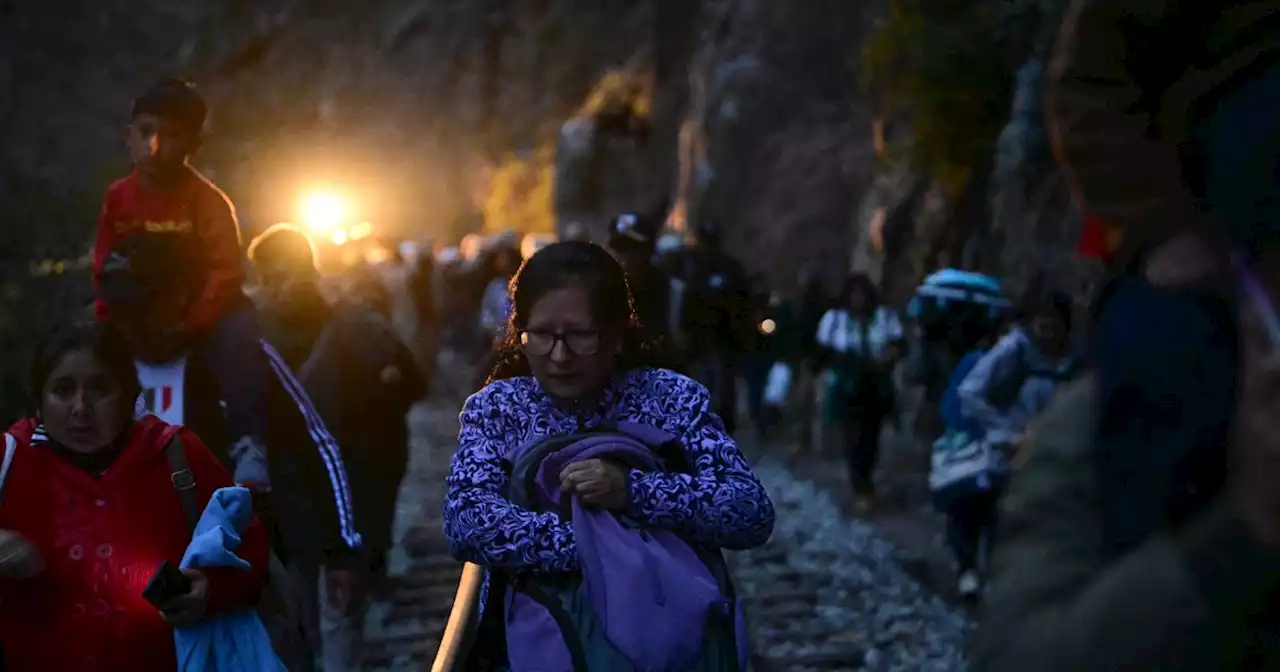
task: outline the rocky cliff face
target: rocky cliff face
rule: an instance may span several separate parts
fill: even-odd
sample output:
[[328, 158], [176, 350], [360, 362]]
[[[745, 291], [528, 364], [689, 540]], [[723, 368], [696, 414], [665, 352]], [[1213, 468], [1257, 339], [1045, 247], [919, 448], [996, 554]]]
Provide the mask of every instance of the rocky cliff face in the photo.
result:
[[[938, 262], [996, 270], [1059, 263], [1042, 257], [1071, 237], [1061, 189], [1047, 160], [1039, 104], [1045, 38], [1017, 74], [1018, 92], [984, 180], [987, 223], [945, 242], [958, 200], [892, 150], [910, 143], [897, 118], [878, 119], [872, 98], [859, 86], [857, 68], [863, 43], [885, 9], [880, 3], [754, 0], [610, 0], [598, 3], [408, 0], [344, 3], [333, 0], [197, 1], [175, 10], [160, 2], [142, 12], [63, 0], [52, 4], [8, 3], [0, 37], [7, 48], [0, 62], [0, 112], [4, 113], [4, 192], [19, 220], [75, 217], [78, 246], [87, 238], [98, 193], [109, 177], [125, 169], [119, 138], [131, 94], [163, 72], [183, 72], [199, 80], [214, 102], [210, 141], [199, 161], [231, 192], [249, 221], [286, 217], [298, 191], [310, 184], [344, 183], [363, 196], [362, 207], [400, 232], [447, 228], [487, 208], [491, 226], [549, 224], [521, 214], [504, 224], [503, 209], [555, 208], [559, 221], [601, 222], [619, 209], [672, 206], [672, 225], [708, 217], [725, 223], [733, 247], [783, 281], [805, 262], [869, 269], [896, 287]], [[28, 213], [38, 203], [57, 204], [50, 214]], [[70, 244], [56, 224], [56, 244]], [[514, 174], [520, 184], [494, 184]], [[534, 167], [504, 174], [511, 164]]]
[[745, 0], [451, 1], [441, 0], [202, 0], [105, 5], [84, 0], [0, 4], [0, 261], [1, 333], [11, 343], [30, 339], [31, 291], [73, 306], [86, 296], [84, 278], [67, 278], [78, 266], [29, 262], [78, 259], [88, 247], [101, 192], [110, 179], [128, 169], [120, 139], [131, 96], [162, 74], [179, 73], [194, 77], [211, 98], [210, 138], [198, 164], [229, 190], [250, 229], [291, 217], [298, 193], [312, 185], [337, 184], [356, 195], [360, 212], [395, 234], [453, 236], [483, 220], [489, 228], [549, 229], [576, 221], [596, 230], [622, 209], [670, 210], [673, 227], [712, 218], [727, 228], [729, 244], [753, 270], [788, 284], [806, 264], [816, 264], [834, 278], [850, 268], [864, 269], [883, 282], [890, 298], [903, 299], [923, 274], [942, 264], [963, 265], [1006, 275], [1015, 291], [1029, 280], [1029, 269], [1047, 269], [1068, 289], [1084, 292], [1092, 275], [1068, 254], [1076, 225], [1046, 151], [1038, 101], [1046, 38], [1033, 36], [1021, 59], [1007, 127], [966, 194], [951, 194], [909, 158], [912, 140], [900, 115], [886, 115], [859, 83], [860, 50], [891, 2]]
[[766, 274], [775, 282], [791, 284], [806, 263], [833, 270], [846, 264], [855, 242], [850, 223], [859, 198], [870, 182], [875, 165], [871, 115], [865, 101], [859, 98], [854, 67], [861, 37], [867, 31], [870, 5], [836, 0], [790, 3], [738, 0], [712, 4], [707, 12], [700, 42], [691, 62], [691, 97], [680, 135], [680, 168], [675, 223], [711, 218], [727, 227], [729, 245], [746, 259], [753, 270]]

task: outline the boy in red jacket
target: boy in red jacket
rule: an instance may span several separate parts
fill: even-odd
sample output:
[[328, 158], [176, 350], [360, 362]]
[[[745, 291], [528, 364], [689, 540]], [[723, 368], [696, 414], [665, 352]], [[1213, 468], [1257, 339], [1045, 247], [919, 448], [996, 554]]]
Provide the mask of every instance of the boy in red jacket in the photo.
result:
[[[162, 309], [163, 297], [139, 297], [112, 310], [101, 297], [103, 270], [111, 251], [121, 241], [137, 236], [171, 236], [181, 238], [198, 254], [203, 281], [196, 300], [184, 306], [181, 317], [164, 326], [163, 337], [151, 345], [153, 359], [175, 358], [190, 350], [203, 357], [218, 379], [226, 404], [227, 421], [234, 444], [228, 451], [236, 464], [235, 481], [261, 489], [268, 489], [264, 437], [267, 433], [265, 407], [267, 371], [260, 344], [261, 339], [252, 307], [242, 291], [243, 273], [238, 225], [232, 205], [226, 195], [187, 164], [190, 156], [199, 149], [208, 106], [193, 85], [179, 79], [164, 79], [155, 85], [134, 102], [127, 140], [135, 171], [108, 187], [98, 227], [93, 256], [93, 280], [100, 297], [94, 307], [99, 320], [127, 323], [146, 322], [169, 311]], [[174, 269], [175, 278], [193, 269]]]

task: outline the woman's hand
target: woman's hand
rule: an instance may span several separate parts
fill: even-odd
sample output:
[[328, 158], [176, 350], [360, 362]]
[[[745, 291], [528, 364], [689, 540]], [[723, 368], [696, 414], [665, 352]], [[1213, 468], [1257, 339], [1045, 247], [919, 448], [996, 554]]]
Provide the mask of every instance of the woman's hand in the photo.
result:
[[581, 502], [588, 507], [616, 511], [625, 510], [630, 504], [626, 472], [618, 466], [600, 459], [590, 459], [568, 465], [560, 474], [562, 493], [578, 496]]
[[182, 573], [190, 579], [192, 583], [191, 591], [186, 595], [180, 596], [172, 599], [160, 610], [165, 621], [176, 628], [184, 628], [193, 626], [205, 617], [208, 606], [208, 579], [201, 571], [183, 568]]
[[11, 579], [30, 579], [44, 570], [44, 561], [36, 548], [28, 541], [19, 534], [8, 531], [0, 531], [0, 577]]

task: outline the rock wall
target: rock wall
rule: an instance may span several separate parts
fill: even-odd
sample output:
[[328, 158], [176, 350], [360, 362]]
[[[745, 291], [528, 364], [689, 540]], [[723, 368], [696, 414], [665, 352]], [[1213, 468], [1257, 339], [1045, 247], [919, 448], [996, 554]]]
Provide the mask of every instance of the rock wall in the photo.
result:
[[[953, 195], [907, 159], [912, 140], [902, 117], [886, 116], [858, 81], [861, 50], [890, 1], [781, 0], [557, 0], [448, 2], [444, 0], [193, 0], [179, 4], [149, 0], [117, 7], [81, 0], [43, 2], [0, 4], [0, 250], [0, 339], [31, 340], [26, 318], [33, 274], [62, 287], [68, 309], [83, 303], [86, 286], [66, 277], [77, 265], [35, 262], [81, 259], [88, 246], [103, 187], [128, 167], [120, 138], [131, 97], [160, 75], [178, 73], [194, 77], [211, 99], [210, 137], [197, 163], [232, 194], [250, 231], [291, 216], [303, 189], [333, 183], [352, 190], [362, 213], [392, 234], [452, 237], [481, 226], [561, 226], [578, 220], [597, 232], [619, 210], [669, 210], [674, 229], [707, 218], [723, 223], [729, 246], [753, 270], [786, 288], [810, 264], [825, 271], [833, 283], [850, 268], [868, 271], [882, 283], [890, 300], [903, 300], [923, 274], [944, 263], [1004, 274], [1015, 291], [1029, 282], [1031, 268], [1048, 272], [1066, 289], [1086, 296], [1096, 272], [1070, 255], [1076, 228], [1063, 187], [1047, 157], [1038, 103], [1048, 31], [1030, 31], [1007, 127], [967, 194]], [[1061, 0], [1018, 0], [1018, 4], [1061, 4]]]
[[866, 5], [838, 0], [815, 0], [805, 4], [766, 2], [762, 0], [727, 0], [708, 4], [699, 43], [690, 66], [690, 104], [680, 131], [679, 168], [673, 224], [678, 227], [705, 217], [719, 222], [727, 229], [726, 243], [745, 260], [749, 268], [784, 286], [792, 285], [802, 267], [813, 263], [834, 275], [848, 265], [853, 245], [848, 223], [859, 197], [871, 179], [874, 164], [869, 110], [859, 98], [852, 66], [868, 13]]
[[899, 125], [886, 133], [881, 161], [853, 216], [854, 248], [853, 266], [880, 281], [889, 300], [903, 303], [923, 276], [938, 268], [951, 266], [994, 274], [1002, 279], [1010, 296], [1019, 297], [1035, 280], [1076, 297], [1083, 306], [1093, 294], [1102, 269], [1098, 263], [1079, 258], [1074, 252], [1081, 222], [1051, 155], [1044, 120], [1043, 94], [1046, 62], [1064, 3], [1054, 0], [1014, 3], [1035, 6], [1027, 15], [1042, 24], [1008, 43], [1017, 64], [1009, 117], [991, 149], [987, 164], [976, 166], [965, 193], [953, 194], [910, 162], [912, 137]]

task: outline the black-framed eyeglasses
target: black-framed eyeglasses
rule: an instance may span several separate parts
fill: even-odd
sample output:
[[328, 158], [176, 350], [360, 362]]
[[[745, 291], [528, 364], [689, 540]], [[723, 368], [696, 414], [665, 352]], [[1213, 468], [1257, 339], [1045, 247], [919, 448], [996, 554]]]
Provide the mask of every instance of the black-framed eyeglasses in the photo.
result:
[[597, 330], [573, 330], [562, 332], [558, 332], [539, 330], [522, 330], [520, 334], [520, 343], [526, 354], [536, 356], [545, 356], [550, 354], [558, 343], [563, 343], [571, 355], [588, 356], [596, 354], [599, 350], [601, 341], [601, 332]]

